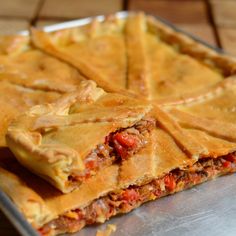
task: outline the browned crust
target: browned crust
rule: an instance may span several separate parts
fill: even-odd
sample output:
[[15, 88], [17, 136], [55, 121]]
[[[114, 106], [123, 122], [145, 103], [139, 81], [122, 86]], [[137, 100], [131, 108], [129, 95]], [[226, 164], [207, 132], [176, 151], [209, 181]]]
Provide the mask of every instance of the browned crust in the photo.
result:
[[17, 176], [12, 173], [7, 171], [4, 169], [0, 167], [0, 170], [1, 188], [14, 202], [19, 209], [24, 215], [27, 219], [35, 228], [40, 227], [43, 223], [51, 218], [51, 213], [47, 206], [45, 204], [44, 200], [31, 189]]

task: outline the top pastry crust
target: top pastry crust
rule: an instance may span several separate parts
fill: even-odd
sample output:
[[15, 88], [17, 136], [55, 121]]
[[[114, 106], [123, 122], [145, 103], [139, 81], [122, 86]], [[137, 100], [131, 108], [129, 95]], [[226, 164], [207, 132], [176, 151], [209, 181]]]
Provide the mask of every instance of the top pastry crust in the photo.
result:
[[[180, 103], [187, 100], [197, 99], [199, 93], [206, 92], [220, 82], [226, 77], [235, 73], [235, 60], [225, 56], [221, 56], [191, 39], [158, 22], [154, 18], [141, 14], [131, 14], [125, 20], [121, 20], [111, 17], [102, 22], [95, 21], [83, 28], [79, 27], [48, 33], [34, 29], [32, 31], [32, 38], [35, 45], [45, 51], [73, 65], [87, 77], [97, 82], [99, 86], [109, 91], [124, 92], [122, 89], [126, 88], [139, 96], [143, 96], [160, 104], [167, 103]], [[126, 81], [126, 70], [128, 76]]]
[[0, 81], [4, 80], [14, 84], [26, 87], [33, 89], [37, 89], [47, 91], [56, 91], [62, 93], [66, 92], [70, 92], [76, 89], [80, 82], [84, 78], [77, 70], [53, 57], [33, 47], [28, 36], [15, 35], [11, 36], [0, 36], [0, 64], [1, 68], [0, 73]]
[[89, 79], [93, 80], [102, 88], [109, 92], [119, 92], [125, 94], [130, 94], [125, 90], [126, 84], [126, 78], [127, 64], [124, 33], [123, 35], [124, 27], [124, 21], [113, 17], [111, 17], [102, 24], [95, 20], [90, 24], [83, 27], [74, 28], [53, 32], [50, 36], [50, 41], [47, 35], [42, 32], [32, 29], [32, 39], [37, 47], [44, 50], [50, 54], [59, 58], [69, 63], [79, 69], [82, 74]]
[[129, 98], [122, 95], [105, 93], [102, 89], [96, 87], [95, 83], [91, 81], [83, 81], [77, 91], [66, 95], [53, 104], [40, 105], [33, 107], [27, 112], [16, 119], [8, 128], [7, 141], [8, 145], [22, 164], [49, 181], [63, 192], [69, 192], [77, 186], [70, 185], [68, 179], [74, 173], [85, 170], [88, 166], [84, 164], [85, 159], [88, 155], [95, 147], [104, 142], [106, 136], [114, 132], [119, 129], [123, 129], [132, 126], [142, 119], [151, 108], [145, 101], [141, 101]]
[[174, 106], [166, 106], [166, 110], [182, 125], [180, 126], [187, 128], [192, 127], [196, 129], [201, 130], [215, 136], [216, 137], [235, 142], [236, 140], [236, 122], [235, 124], [236, 116], [236, 83], [235, 76], [233, 76], [225, 80], [220, 84], [219, 84], [218, 88], [208, 92], [208, 96], [204, 96], [200, 99], [184, 105]]
[[33, 106], [43, 103], [49, 103], [53, 102], [57, 99], [64, 93], [74, 91], [80, 83], [83, 78], [76, 69], [41, 51], [32, 46], [30, 42], [30, 38], [26, 36], [16, 35], [11, 36], [0, 36], [0, 102], [1, 106], [0, 123], [0, 147], [6, 146], [5, 137], [7, 127], [11, 121], [21, 113]]
[[212, 120], [216, 120], [220, 121], [234, 124], [236, 120], [236, 75], [229, 77], [220, 83], [212, 90], [208, 90], [208, 94], [202, 94], [201, 99], [194, 101], [190, 102], [187, 104], [171, 106], [169, 107], [174, 107], [183, 111], [191, 113], [196, 116], [200, 118], [206, 118]]

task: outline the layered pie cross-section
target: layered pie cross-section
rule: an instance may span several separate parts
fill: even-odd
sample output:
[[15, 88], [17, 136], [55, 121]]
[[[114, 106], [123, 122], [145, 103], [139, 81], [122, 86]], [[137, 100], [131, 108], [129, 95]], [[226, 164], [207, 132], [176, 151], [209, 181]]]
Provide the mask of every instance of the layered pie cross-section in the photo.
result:
[[50, 182], [63, 192], [69, 192], [78, 186], [88, 178], [104, 167], [113, 163], [128, 159], [147, 145], [149, 133], [155, 127], [155, 120], [149, 117], [147, 113], [151, 110], [151, 105], [144, 101], [137, 100], [118, 94], [105, 93], [102, 89], [96, 87], [95, 83], [91, 81], [83, 81], [77, 91], [66, 95], [53, 104], [49, 105], [38, 105], [19, 117], [9, 126], [6, 138], [8, 145], [21, 163]]

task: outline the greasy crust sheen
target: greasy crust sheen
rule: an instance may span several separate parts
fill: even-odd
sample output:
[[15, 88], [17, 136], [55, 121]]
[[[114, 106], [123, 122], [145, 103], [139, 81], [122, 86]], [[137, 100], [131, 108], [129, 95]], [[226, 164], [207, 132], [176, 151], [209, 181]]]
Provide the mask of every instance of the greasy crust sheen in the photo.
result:
[[19, 162], [41, 176], [46, 179], [63, 192], [71, 192], [76, 186], [68, 185], [68, 177], [72, 174], [85, 169], [83, 160], [98, 144], [103, 143], [107, 135], [121, 128], [126, 128], [131, 126], [143, 118], [146, 113], [152, 108], [144, 100], [144, 102], [126, 97], [118, 94], [107, 94], [101, 89], [96, 87], [94, 81], [83, 81], [77, 91], [66, 95], [53, 104], [40, 105], [32, 108], [13, 122], [9, 127], [6, 137], [8, 145], [15, 155]]

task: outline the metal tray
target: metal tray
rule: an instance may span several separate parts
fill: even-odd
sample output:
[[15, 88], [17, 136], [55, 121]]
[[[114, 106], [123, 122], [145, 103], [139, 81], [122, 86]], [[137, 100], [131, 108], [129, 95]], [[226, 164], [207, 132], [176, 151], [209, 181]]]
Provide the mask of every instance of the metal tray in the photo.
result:
[[[197, 236], [201, 235], [216, 236], [236, 236], [236, 179], [234, 175], [230, 175], [219, 178], [213, 181], [208, 182], [195, 187], [189, 190], [151, 202], [147, 203], [135, 210], [125, 215], [113, 217], [112, 219], [101, 225], [87, 227], [75, 234], [66, 234], [72, 236], [87, 236], [96, 235], [97, 229], [105, 229], [107, 224], [115, 224], [117, 228], [116, 232], [111, 235], [116, 236], [152, 236], [156, 235], [171, 236]], [[0, 208], [5, 214], [21, 234], [25, 236], [34, 236], [38, 235], [37, 233], [27, 221], [14, 204], [4, 192], [0, 190]], [[82, 19], [43, 27], [45, 31], [50, 32], [62, 29], [88, 24], [94, 17]], [[216, 48], [193, 36], [177, 28], [173, 25], [160, 17], [155, 17], [160, 21], [176, 30], [185, 34], [202, 44], [213, 49], [220, 53], [224, 52], [220, 49]], [[126, 18], [129, 12], [119, 12], [115, 14], [120, 18]], [[20, 34], [27, 35], [29, 31], [21, 31]], [[101, 21], [104, 19], [104, 16], [98, 16], [97, 19]]]

